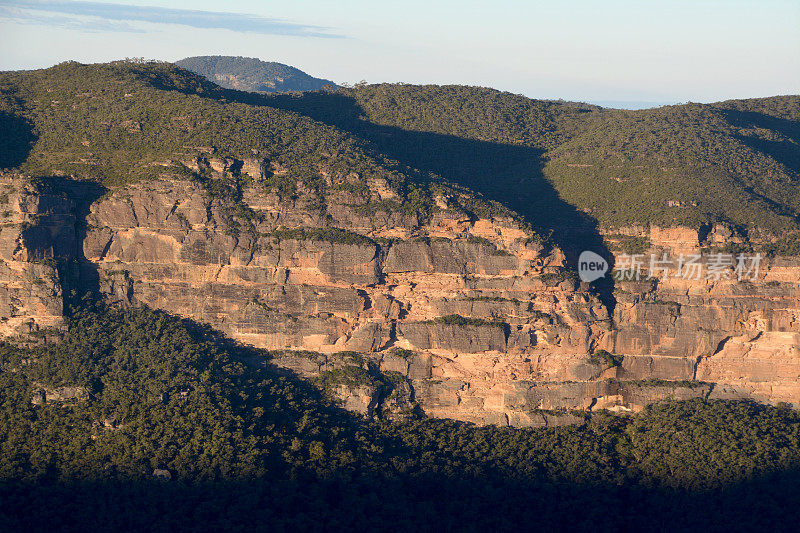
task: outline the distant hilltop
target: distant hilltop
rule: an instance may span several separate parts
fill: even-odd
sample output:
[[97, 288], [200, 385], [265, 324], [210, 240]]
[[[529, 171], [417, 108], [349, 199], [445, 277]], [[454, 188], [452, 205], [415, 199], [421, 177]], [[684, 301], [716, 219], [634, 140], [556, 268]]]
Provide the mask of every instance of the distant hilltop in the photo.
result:
[[225, 88], [254, 92], [270, 93], [274, 92], [318, 90], [327, 85], [335, 85], [332, 81], [313, 77], [294, 67], [276, 62], [268, 62], [255, 58], [228, 56], [196, 56], [180, 60], [174, 63], [180, 67], [200, 75]]

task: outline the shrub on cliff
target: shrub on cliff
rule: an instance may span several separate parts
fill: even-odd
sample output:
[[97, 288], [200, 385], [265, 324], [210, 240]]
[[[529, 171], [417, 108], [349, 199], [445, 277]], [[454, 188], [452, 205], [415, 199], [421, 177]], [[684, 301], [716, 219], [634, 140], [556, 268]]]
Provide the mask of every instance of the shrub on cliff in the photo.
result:
[[590, 356], [589, 361], [591, 364], [598, 365], [603, 365], [609, 367], [619, 366], [622, 364], [623, 356], [621, 355], [616, 355], [602, 349], [598, 349]]
[[353, 232], [332, 227], [326, 228], [309, 228], [279, 229], [272, 232], [271, 235], [279, 240], [299, 240], [301, 241], [310, 240], [322, 241], [341, 244], [375, 246], [375, 242], [371, 239], [363, 235]]
[[428, 322], [438, 324], [442, 324], [452, 326], [500, 326], [504, 324], [503, 322], [493, 321], [489, 321], [481, 318], [473, 317], [466, 317], [456, 314], [442, 316], [438, 317]]

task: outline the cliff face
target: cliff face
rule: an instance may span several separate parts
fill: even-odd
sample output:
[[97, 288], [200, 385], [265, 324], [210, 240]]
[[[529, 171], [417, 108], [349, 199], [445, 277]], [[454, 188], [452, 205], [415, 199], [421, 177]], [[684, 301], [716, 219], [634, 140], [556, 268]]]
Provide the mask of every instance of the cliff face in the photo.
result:
[[[114, 193], [92, 206], [82, 252], [98, 270], [101, 290], [120, 300], [144, 304], [203, 321], [243, 342], [270, 349], [308, 350], [328, 354], [350, 350], [367, 354], [382, 370], [399, 372], [413, 381], [415, 397], [429, 414], [486, 422], [505, 421], [504, 383], [519, 382], [527, 390], [535, 380], [568, 381], [604, 329], [608, 329], [607, 312], [597, 299], [571, 282], [548, 283], [540, 276], [563, 265], [561, 253], [549, 253], [512, 220], [462, 220], [443, 210], [426, 223], [398, 214], [379, 216], [360, 215], [347, 199], [327, 198], [328, 213], [333, 213], [333, 222], [305, 207], [314, 202], [309, 193], [289, 202], [251, 189], [243, 192], [244, 202], [261, 216], [246, 220], [229, 215], [230, 205], [209, 198], [203, 189], [188, 182], [144, 182]], [[318, 231], [325, 223], [358, 233], [329, 236]], [[284, 363], [298, 369], [306, 363], [287, 357]], [[518, 410], [531, 410], [530, 402], [522, 399]], [[384, 184], [372, 184], [378, 195]]]
[[[800, 260], [765, 259], [758, 279], [752, 282], [691, 280], [667, 277], [616, 284], [613, 318], [587, 287], [560, 273], [565, 258], [511, 219], [469, 219], [447, 209], [448, 197], [436, 199], [441, 208], [427, 220], [398, 212], [366, 212], [344, 191], [329, 195], [323, 212], [313, 191], [302, 190], [292, 199], [284, 199], [255, 185], [240, 191], [236, 199], [211, 196], [199, 181], [146, 180], [115, 190], [91, 202], [74, 199], [74, 192], [51, 193], [21, 177], [4, 178], [9, 191], [0, 241], [0, 318], [4, 337], [62, 324], [64, 290], [70, 290], [72, 265], [80, 264], [84, 283], [91, 282], [112, 301], [124, 304], [143, 304], [204, 322], [245, 343], [280, 351], [274, 361], [310, 378], [344, 365], [341, 351], [364, 354], [358, 365], [405, 377], [404, 386], [341, 385], [334, 391], [347, 407], [369, 414], [379, 411], [398, 413], [416, 404], [430, 415], [478, 422], [523, 426], [572, 423], [583, 419], [572, 415], [555, 416], [546, 410], [635, 409], [665, 397], [750, 397], [769, 402], [800, 402], [800, 283]], [[654, 228], [649, 235], [652, 252], [690, 253], [715, 237], [683, 229], [664, 231]], [[377, 200], [394, 194], [384, 181], [368, 183]], [[260, 162], [236, 163], [257, 182]], [[208, 163], [220, 180], [228, 171], [224, 160]], [[601, 349], [623, 358], [597, 357]]]
[[[704, 234], [689, 228], [659, 229], [629, 228], [628, 234], [648, 239], [650, 245], [642, 251], [646, 276], [651, 254], [658, 259], [667, 256], [669, 271], [654, 271], [652, 280], [617, 282], [615, 292], [617, 303], [614, 315], [618, 328], [603, 345], [607, 350], [626, 355], [621, 366], [631, 379], [693, 379], [715, 383], [710, 397], [751, 397], [761, 401], [797, 403], [800, 398], [800, 268], [800, 259], [787, 257], [762, 258], [758, 262], [758, 273], [752, 272], [739, 279], [735, 270], [738, 263], [728, 266], [709, 278], [709, 263], [718, 252], [724, 258], [728, 255], [712, 248], [736, 240], [725, 227], [717, 226]], [[678, 275], [677, 262], [681, 255], [687, 257], [709, 251], [702, 261], [699, 277]], [[616, 264], [630, 264], [630, 259], [617, 252]], [[746, 254], [745, 268], [753, 265], [753, 254]]]
[[43, 192], [26, 180], [14, 179], [8, 176], [0, 176], [0, 188], [3, 192], [0, 198], [0, 281], [0, 335], [4, 337], [35, 332], [43, 328], [60, 327], [63, 323], [63, 271], [57, 268], [57, 259], [74, 257], [78, 245], [75, 232], [76, 222], [74, 203], [68, 198]]

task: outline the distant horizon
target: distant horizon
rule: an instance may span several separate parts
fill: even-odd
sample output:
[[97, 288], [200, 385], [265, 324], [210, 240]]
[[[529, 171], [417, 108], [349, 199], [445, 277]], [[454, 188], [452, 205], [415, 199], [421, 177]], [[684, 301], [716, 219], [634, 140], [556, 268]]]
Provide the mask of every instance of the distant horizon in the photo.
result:
[[[649, 109], [672, 105], [680, 104], [682, 102], [670, 101], [663, 101], [659, 102], [647, 101], [625, 100], [592, 100], [584, 102], [586, 103], [599, 106], [604, 108], [634, 110]], [[713, 103], [711, 102], [701, 102], [704, 103]]]
[[[637, 110], [651, 109], [665, 106], [680, 105], [690, 102], [708, 104], [719, 102], [724, 100], [709, 100], [705, 101], [689, 100], [685, 101], [671, 100], [662, 100], [658, 101], [644, 100], [577, 98], [566, 98], [559, 96], [548, 96], [532, 95], [506, 89], [502, 89], [485, 84], [455, 83], [416, 82], [394, 81], [368, 81], [369, 84], [392, 83], [408, 83], [414, 85], [454, 85], [477, 86], [518, 94], [534, 100], [543, 100], [554, 101], [561, 100], [588, 104], [610, 109]], [[323, 73], [309, 72], [301, 66], [288, 63], [274, 59], [266, 59], [254, 56], [244, 56], [218, 53], [220, 54], [200, 54], [190, 55], [172, 60], [160, 58], [141, 58], [145, 60], [162, 61], [173, 63], [191, 57], [215, 56], [222, 57], [245, 57], [269, 63], [277, 63], [296, 68], [309, 75], [318, 78], [329, 79], [331, 78]], [[28, 68], [4, 69], [0, 71], [21, 71], [47, 69], [65, 61], [76, 61], [80, 63], [104, 63], [132, 58], [132, 55], [106, 61], [82, 61], [78, 59], [68, 59], [46, 66], [40, 66]], [[766, 98], [787, 95], [785, 94], [767, 94], [769, 95], [733, 97], [724, 99], [749, 99]], [[364, 80], [352, 81], [342, 81], [330, 80], [339, 85], [359, 83]]]
[[678, 0], [668, 3], [611, 0], [601, 3], [579, 0], [558, 3], [524, 0], [503, 0], [491, 4], [468, 0], [406, 0], [386, 4], [356, 0], [340, 3], [306, 0], [289, 3], [266, 0], [235, 0], [222, 5], [210, 0], [106, 0], [102, 2], [58, 0], [4, 0], [0, 5], [0, 70], [41, 68], [73, 58], [81, 62], [102, 62], [125, 57], [156, 57], [171, 61], [190, 56], [219, 55], [271, 58], [296, 67], [313, 76], [342, 81], [392, 82], [479, 85], [536, 98], [555, 98], [637, 107], [679, 102], [709, 102], [800, 93], [800, 4], [794, 0]]

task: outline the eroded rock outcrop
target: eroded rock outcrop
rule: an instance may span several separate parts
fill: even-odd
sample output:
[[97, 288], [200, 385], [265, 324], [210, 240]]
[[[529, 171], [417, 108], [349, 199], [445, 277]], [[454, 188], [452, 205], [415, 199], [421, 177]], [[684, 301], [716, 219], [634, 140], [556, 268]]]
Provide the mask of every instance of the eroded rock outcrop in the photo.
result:
[[41, 384], [36, 384], [36, 388], [33, 393], [31, 401], [34, 405], [43, 405], [47, 403], [68, 403], [84, 401], [89, 398], [89, 392], [87, 388], [82, 386], [47, 387]]
[[[0, 237], [0, 322], [3, 336], [61, 324], [63, 313], [63, 262], [78, 262], [108, 300], [123, 305], [146, 305], [207, 323], [244, 343], [282, 352], [274, 361], [312, 379], [336, 369], [336, 353], [351, 351], [363, 354], [362, 367], [399, 376], [395, 382], [345, 382], [331, 390], [344, 405], [367, 416], [403, 417], [419, 408], [430, 415], [484, 423], [537, 426], [582, 422], [583, 412], [594, 409], [635, 410], [662, 398], [749, 397], [768, 402], [800, 402], [800, 260], [775, 258], [763, 261], [758, 278], [742, 284], [736, 279], [690, 280], [667, 276], [616, 283], [613, 316], [592, 291], [565, 273], [565, 257], [512, 218], [473, 218], [451, 208], [447, 198], [437, 200], [438, 209], [426, 217], [398, 209], [365, 213], [360, 200], [343, 189], [330, 191], [321, 210], [318, 192], [300, 189], [292, 198], [283, 198], [252, 181], [234, 198], [210, 194], [202, 181], [167, 179], [140, 181], [97, 198], [83, 214], [69, 195], [49, 193], [24, 179], [6, 177], [7, 207]], [[734, 238], [718, 227], [702, 232], [690, 229], [628, 228], [621, 235], [647, 238], [646, 253], [690, 254]], [[208, 167], [221, 177], [231, 172], [264, 173], [268, 162], [208, 161]], [[377, 202], [395, 198], [388, 184], [374, 180], [367, 185]], [[596, 358], [599, 349], [620, 357], [613, 359]], [[314, 352], [317, 358], [291, 355]]]

